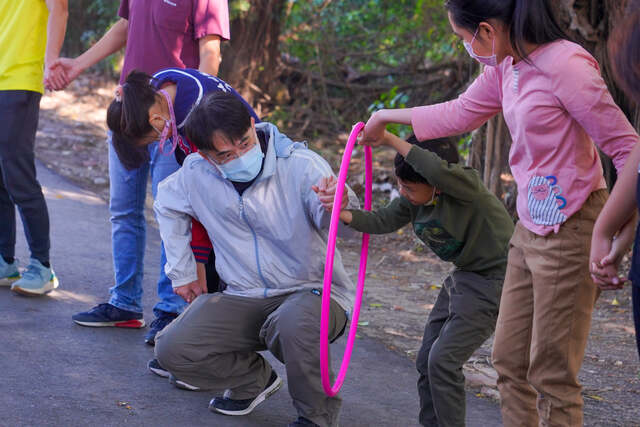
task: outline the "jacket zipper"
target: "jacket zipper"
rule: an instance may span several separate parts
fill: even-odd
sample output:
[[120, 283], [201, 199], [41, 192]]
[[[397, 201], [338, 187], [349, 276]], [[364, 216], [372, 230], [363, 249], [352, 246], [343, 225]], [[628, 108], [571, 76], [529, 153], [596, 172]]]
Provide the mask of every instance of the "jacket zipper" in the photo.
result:
[[243, 197], [239, 195], [239, 201], [240, 205], [241, 215], [245, 221], [245, 222], [251, 231], [254, 240], [255, 254], [258, 273], [265, 287], [264, 296], [267, 297], [267, 290], [269, 286], [267, 282], [262, 273], [262, 272], [259, 260], [259, 251], [257, 239], [257, 235], [248, 220], [245, 213]]

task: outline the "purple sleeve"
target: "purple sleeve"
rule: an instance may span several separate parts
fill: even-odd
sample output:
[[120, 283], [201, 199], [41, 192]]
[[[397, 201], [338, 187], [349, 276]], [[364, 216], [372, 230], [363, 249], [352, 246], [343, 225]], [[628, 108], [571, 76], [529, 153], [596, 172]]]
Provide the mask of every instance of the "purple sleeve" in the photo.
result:
[[118, 12], [118, 16], [124, 19], [128, 20], [129, 18], [129, 0], [121, 0], [120, 5]]
[[560, 103], [601, 149], [605, 153], [612, 158], [618, 172], [621, 173], [625, 162], [634, 145], [638, 143], [638, 136], [630, 122], [614, 101], [601, 75], [597, 61], [586, 51], [580, 49], [566, 56], [566, 62], [560, 66], [551, 78], [553, 83], [553, 91]]
[[471, 85], [468, 89], [455, 100], [438, 104], [413, 108], [411, 112], [411, 124], [418, 140], [425, 140], [461, 134], [470, 131], [479, 127], [502, 109], [501, 98], [501, 88], [498, 67], [485, 67], [484, 71]]
[[228, 2], [225, 0], [195, 0], [193, 4], [193, 14], [194, 36], [196, 40], [204, 37], [208, 35], [218, 35], [224, 40], [230, 40]]

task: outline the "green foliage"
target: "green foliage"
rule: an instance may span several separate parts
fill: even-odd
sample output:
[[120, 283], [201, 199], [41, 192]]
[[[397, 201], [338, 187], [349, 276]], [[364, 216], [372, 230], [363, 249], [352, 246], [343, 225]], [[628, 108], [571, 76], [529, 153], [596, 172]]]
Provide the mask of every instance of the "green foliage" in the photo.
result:
[[320, 0], [289, 0], [290, 12], [286, 18], [282, 49], [305, 62], [313, 62], [317, 53], [309, 46], [320, 45], [331, 45], [338, 50], [355, 54], [344, 57], [338, 55], [335, 59], [347, 62], [358, 71], [363, 72], [374, 70], [382, 64], [394, 67], [403, 65], [410, 61], [418, 61], [427, 60], [437, 62], [448, 56], [454, 55], [457, 51], [452, 45], [453, 37], [449, 28], [446, 13], [441, 0], [344, 0], [331, 2]]
[[[117, 12], [120, 4], [119, 0], [69, 0], [69, 15], [65, 40], [62, 51], [62, 55], [73, 57], [77, 56], [86, 50], [104, 35], [110, 26], [118, 20]], [[118, 63], [119, 65], [120, 53], [107, 58], [96, 66], [97, 69], [103, 72], [115, 74]]]
[[232, 20], [242, 16], [249, 12], [251, 5], [249, 0], [229, 0], [229, 8], [230, 20]]
[[[398, 91], [398, 86], [395, 86], [387, 92], [382, 93], [378, 99], [368, 107], [368, 112], [371, 114], [382, 109], [392, 109], [407, 108], [407, 103], [410, 97], [406, 94]], [[387, 124], [387, 130], [404, 139], [408, 137], [413, 132], [409, 126], [397, 124]]]
[[[455, 92], [463, 82], [452, 79], [446, 84], [429, 84], [428, 79], [436, 77], [431, 68], [442, 63], [458, 61], [460, 53], [459, 43], [451, 31], [443, 0], [288, 0], [282, 29], [280, 49], [304, 74], [314, 76], [304, 97], [313, 100], [311, 107], [317, 117], [328, 117], [333, 129], [347, 127], [355, 121], [367, 119], [365, 115], [381, 108], [399, 108], [439, 101]], [[393, 125], [389, 129], [400, 136], [405, 136], [410, 132], [408, 127]], [[313, 120], [312, 127], [319, 121]], [[441, 82], [446, 76], [440, 75]]]

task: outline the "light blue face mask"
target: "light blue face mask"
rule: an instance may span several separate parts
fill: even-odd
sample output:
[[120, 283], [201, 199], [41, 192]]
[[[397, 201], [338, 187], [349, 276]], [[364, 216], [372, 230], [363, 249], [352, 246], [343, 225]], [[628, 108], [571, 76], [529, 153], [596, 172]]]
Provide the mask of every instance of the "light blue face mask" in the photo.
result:
[[240, 182], [248, 182], [256, 178], [261, 169], [264, 156], [259, 143], [256, 143], [253, 148], [243, 155], [224, 164], [217, 164], [217, 166], [226, 178], [231, 181]]
[[492, 55], [488, 56], [483, 56], [477, 55], [474, 51], [472, 46], [474, 41], [476, 40], [476, 37], [479, 30], [479, 26], [474, 34], [471, 43], [463, 41], [463, 45], [471, 57], [475, 59], [479, 62], [483, 64], [488, 66], [495, 67], [498, 65], [497, 59], [497, 55], [495, 53], [495, 37], [493, 38], [492, 47]]

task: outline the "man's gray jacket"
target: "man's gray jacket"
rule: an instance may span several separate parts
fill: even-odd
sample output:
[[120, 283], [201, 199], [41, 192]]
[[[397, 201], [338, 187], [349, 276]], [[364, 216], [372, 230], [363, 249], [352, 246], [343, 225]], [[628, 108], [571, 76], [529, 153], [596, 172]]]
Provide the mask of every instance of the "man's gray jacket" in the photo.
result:
[[[204, 226], [215, 249], [217, 272], [227, 287], [224, 293], [254, 298], [262, 298], [290, 293], [303, 289], [322, 288], [330, 213], [325, 211], [312, 187], [320, 182], [321, 178], [334, 175], [329, 165], [323, 158], [300, 143], [294, 143], [269, 122], [256, 124], [256, 130], [268, 135], [268, 147], [262, 171], [241, 197], [231, 182], [224, 178], [218, 168], [196, 153], [186, 156], [183, 167], [160, 183], [154, 206], [167, 258], [165, 269], [175, 288], [197, 280], [195, 259], [190, 246], [191, 236], [191, 216]], [[351, 312], [356, 288], [345, 271], [340, 254], [336, 251], [333, 273], [331, 295], [347, 312]], [[347, 189], [350, 208], [357, 208], [360, 203], [351, 189]], [[352, 236], [355, 232], [340, 224], [339, 235]]]

